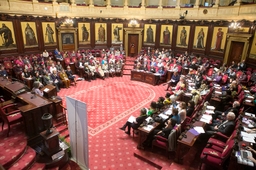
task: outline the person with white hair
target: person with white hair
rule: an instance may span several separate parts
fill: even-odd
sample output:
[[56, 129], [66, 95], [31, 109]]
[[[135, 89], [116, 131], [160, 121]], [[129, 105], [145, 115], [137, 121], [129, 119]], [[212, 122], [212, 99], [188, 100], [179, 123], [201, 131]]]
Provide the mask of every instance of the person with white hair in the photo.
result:
[[208, 125], [208, 127], [206, 127], [206, 129], [205, 133], [200, 134], [199, 139], [199, 141], [205, 142], [214, 134], [218, 132], [219, 132], [224, 135], [229, 136], [233, 133], [235, 126], [235, 117], [236, 117], [234, 113], [233, 112], [229, 112], [226, 116], [226, 120], [225, 120], [221, 122], [216, 125], [214, 124]]

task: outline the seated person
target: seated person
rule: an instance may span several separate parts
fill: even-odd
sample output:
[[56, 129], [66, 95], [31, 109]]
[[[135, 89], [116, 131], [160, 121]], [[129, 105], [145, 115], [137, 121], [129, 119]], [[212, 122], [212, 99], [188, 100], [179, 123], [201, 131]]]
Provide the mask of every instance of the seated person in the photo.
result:
[[96, 72], [98, 76], [99, 77], [103, 79], [104, 80], [105, 79], [104, 76], [104, 71], [103, 71], [101, 66], [99, 62], [100, 61], [97, 61], [95, 66]]
[[74, 82], [76, 85], [76, 80], [74, 75], [73, 74], [71, 69], [70, 66], [67, 66], [66, 74], [67, 74], [69, 80]]
[[43, 85], [42, 81], [43, 83], [42, 79], [41, 75], [40, 77], [38, 70], [35, 74], [34, 78], [33, 76], [33, 81], [36, 82], [40, 83], [39, 84], [39, 87], [42, 87]]
[[195, 79], [195, 89], [199, 89], [201, 85], [203, 78], [201, 73], [199, 73], [201, 72], [197, 73], [197, 76], [196, 74], [194, 81]]
[[145, 146], [149, 146], [151, 145], [153, 140], [155, 136], [155, 135], [159, 135], [167, 139], [168, 139], [168, 137], [172, 130], [176, 124], [176, 120], [171, 118], [167, 120], [164, 125], [164, 128], [160, 129], [154, 129], [152, 133], [149, 134], [147, 138], [143, 144]]
[[119, 60], [117, 60], [117, 63], [115, 65], [115, 70], [117, 74], [118, 72], [121, 76], [122, 72], [121, 74], [123, 65], [122, 62]]
[[113, 78], [115, 75], [115, 65], [113, 61], [110, 61], [109, 64], [109, 73]]
[[57, 71], [57, 72], [61, 72], [63, 68], [60, 62], [61, 61], [58, 61], [55, 67], [56, 67]]
[[172, 113], [171, 118], [175, 120], [177, 124], [180, 124], [181, 123], [180, 114], [179, 116], [178, 111], [179, 113], [178, 108], [173, 107], [172, 109]]
[[63, 61], [63, 57], [59, 51], [57, 55], [55, 55], [56, 60], [61, 61]]
[[128, 131], [124, 132], [129, 135], [130, 135], [131, 126], [133, 129], [138, 129], [139, 127], [144, 121], [147, 117], [147, 109], [143, 108], [142, 108], [140, 112], [140, 116], [136, 118], [137, 119], [133, 122], [129, 122], [127, 121], [120, 129], [125, 131], [126, 127], [128, 127]]
[[179, 104], [178, 115], [180, 116], [181, 122], [181, 123], [185, 120], [187, 115], [186, 108], [186, 103], [184, 102], [180, 102]]
[[32, 92], [33, 92], [38, 95], [40, 96], [44, 96], [42, 95], [44, 94], [40, 87], [40, 85], [38, 81], [35, 81], [33, 85], [33, 87]]
[[149, 116], [154, 116], [152, 115], [157, 113], [157, 103], [153, 101], [152, 101], [150, 105], [150, 109], [149, 107], [147, 114]]
[[200, 102], [202, 99], [199, 91], [195, 90], [192, 90], [191, 92], [192, 96], [192, 100], [193, 100], [195, 105], [197, 105], [199, 101]]
[[158, 110], [162, 110], [164, 107], [164, 102], [165, 98], [163, 97], [159, 97], [157, 103], [157, 108]]
[[0, 75], [1, 77], [5, 77], [8, 76], [7, 72], [4, 67], [5, 66], [1, 66], [0, 71]]
[[225, 119], [226, 115], [230, 112], [234, 113], [236, 118], [237, 117], [238, 117], [239, 110], [240, 106], [240, 103], [237, 101], [235, 101], [232, 106], [233, 107], [228, 108], [225, 112], [217, 111], [214, 112], [216, 113], [212, 115], [213, 119], [213, 120], [220, 119], [222, 120]]
[[85, 63], [84, 64], [84, 68], [85, 76], [86, 76], [88, 81], [91, 82], [93, 75], [94, 77], [94, 72], [91, 72], [90, 68], [87, 62]]
[[186, 115], [189, 117], [191, 117], [193, 112], [194, 112], [195, 108], [195, 102], [192, 100], [191, 99], [188, 103], [186, 110]]
[[179, 76], [178, 72], [174, 72], [172, 76], [171, 80], [170, 80], [166, 83], [162, 85], [164, 85], [168, 84], [166, 91], [169, 90], [169, 87], [174, 86], [176, 86], [180, 79], [180, 74]]
[[220, 70], [215, 76], [213, 79], [213, 81], [215, 81], [217, 83], [221, 83], [222, 79], [222, 72]]
[[53, 62], [49, 69], [49, 70], [52, 75], [55, 70], [57, 73], [57, 68], [56, 68], [54, 63]]
[[170, 98], [171, 94], [170, 93], [166, 93], [165, 98], [165, 100], [163, 102], [164, 105], [170, 105], [172, 102]]
[[49, 73], [50, 72], [45, 71], [47, 72], [44, 72], [44, 74], [42, 78], [43, 85], [46, 85], [54, 83], [52, 82], [51, 77]]
[[58, 93], [62, 84], [62, 82], [59, 76], [60, 75], [58, 75], [56, 70], [55, 69], [51, 75], [51, 79], [52, 83], [56, 88], [56, 89]]
[[59, 74], [59, 76], [61, 80], [64, 84], [66, 88], [70, 88], [70, 80], [69, 80], [67, 75], [64, 69], [62, 69], [62, 70]]
[[215, 133], [219, 132], [223, 134], [223, 135], [230, 136], [232, 133], [235, 127], [235, 114], [233, 112], [229, 112], [226, 116], [226, 120], [224, 120], [218, 124], [217, 125], [213, 124], [212, 125], [208, 125], [208, 127], [206, 127], [206, 129], [205, 133], [201, 133], [199, 136], [199, 137], [201, 140], [202, 141], [207, 142], [210, 137]]

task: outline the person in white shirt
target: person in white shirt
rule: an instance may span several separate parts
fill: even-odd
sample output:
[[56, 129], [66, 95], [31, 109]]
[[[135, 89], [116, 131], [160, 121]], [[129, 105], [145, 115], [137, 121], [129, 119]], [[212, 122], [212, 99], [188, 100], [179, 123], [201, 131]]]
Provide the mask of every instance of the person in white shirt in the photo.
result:
[[57, 68], [56, 68], [54, 63], [52, 63], [52, 66], [50, 68], [50, 73], [54, 73], [52, 72], [55, 71], [57, 72]]
[[49, 53], [45, 50], [42, 55], [43, 55], [44, 58], [48, 58], [49, 57]]

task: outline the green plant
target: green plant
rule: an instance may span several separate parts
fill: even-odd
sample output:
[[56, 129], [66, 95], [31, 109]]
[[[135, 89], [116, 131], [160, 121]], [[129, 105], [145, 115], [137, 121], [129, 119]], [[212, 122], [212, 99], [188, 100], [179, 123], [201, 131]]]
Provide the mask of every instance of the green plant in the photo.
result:
[[59, 140], [63, 142], [63, 144], [64, 142], [67, 147], [65, 150], [68, 154], [70, 158], [71, 156], [71, 152], [70, 143], [66, 141], [65, 137], [63, 136], [59, 136]]

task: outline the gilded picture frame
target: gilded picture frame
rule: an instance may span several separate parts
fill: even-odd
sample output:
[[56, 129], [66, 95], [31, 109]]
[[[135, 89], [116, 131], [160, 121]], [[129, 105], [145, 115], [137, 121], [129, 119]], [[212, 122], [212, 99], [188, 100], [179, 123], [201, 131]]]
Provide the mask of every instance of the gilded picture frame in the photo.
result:
[[56, 31], [55, 23], [53, 22], [42, 22], [43, 35], [44, 41], [45, 46], [50, 46], [55, 45], [57, 44]]
[[0, 21], [0, 26], [1, 26], [0, 30], [0, 34], [2, 38], [0, 38], [0, 50], [4, 50], [17, 49], [15, 36], [14, 31], [13, 25], [12, 21]]
[[188, 46], [190, 31], [190, 26], [178, 26], [177, 35], [176, 46], [179, 47], [183, 48], [187, 48]]
[[213, 51], [223, 52], [225, 47], [226, 40], [226, 36], [228, 32], [228, 27], [214, 27], [213, 33], [212, 36], [211, 49]]
[[90, 44], [91, 42], [91, 38], [90, 23], [84, 22], [80, 23], [78, 23], [78, 36], [79, 44]]
[[249, 58], [255, 59], [256, 61], [256, 33], [255, 31], [254, 36], [251, 48], [249, 56]]
[[122, 44], [123, 42], [123, 31], [124, 33], [123, 28], [123, 24], [112, 23], [111, 27], [112, 31], [111, 29], [112, 35], [111, 33], [112, 37], [112, 44]]
[[23, 38], [24, 46], [26, 48], [32, 47], [36, 47], [38, 46], [38, 42], [37, 31], [35, 22], [21, 22], [21, 26]]
[[172, 42], [173, 30], [173, 25], [161, 25], [160, 41], [160, 44], [163, 45], [170, 46]]
[[207, 42], [208, 28], [207, 26], [196, 26], [195, 28], [194, 39], [193, 44], [193, 48], [200, 49], [205, 49], [206, 43]]
[[144, 44], [155, 44], [155, 39], [156, 29], [156, 25], [154, 24], [145, 24], [144, 27]]
[[98, 44], [106, 44], [107, 42], [107, 24], [105, 23], [95, 23], [95, 43]]

